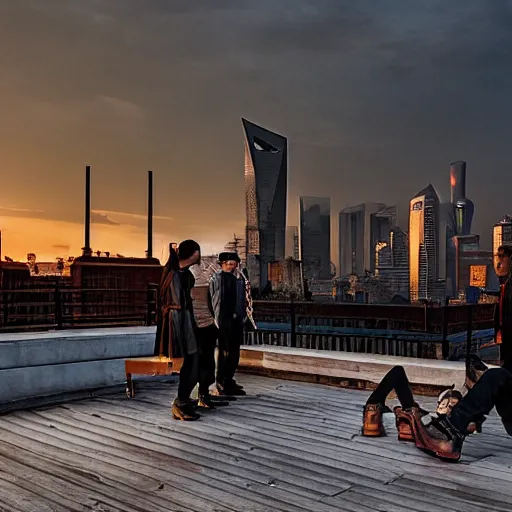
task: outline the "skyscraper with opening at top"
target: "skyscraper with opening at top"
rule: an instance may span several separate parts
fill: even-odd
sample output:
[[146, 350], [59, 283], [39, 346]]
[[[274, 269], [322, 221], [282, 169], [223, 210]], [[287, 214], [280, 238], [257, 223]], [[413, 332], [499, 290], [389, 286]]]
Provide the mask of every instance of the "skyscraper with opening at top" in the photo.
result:
[[245, 140], [245, 190], [246, 212], [246, 261], [252, 286], [262, 292], [266, 289], [268, 282], [268, 267], [270, 263], [284, 260], [286, 239], [287, 177], [287, 164], [288, 158], [287, 139], [283, 136], [270, 131], [247, 120], [242, 118]]

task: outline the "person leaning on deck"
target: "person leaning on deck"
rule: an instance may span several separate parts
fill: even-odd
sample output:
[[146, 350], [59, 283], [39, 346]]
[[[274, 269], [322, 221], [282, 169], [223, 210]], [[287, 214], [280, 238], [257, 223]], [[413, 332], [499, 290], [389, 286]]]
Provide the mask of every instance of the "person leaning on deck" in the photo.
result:
[[484, 420], [486, 415], [495, 407], [508, 434], [512, 436], [512, 402], [510, 398], [512, 391], [512, 374], [504, 368], [488, 368], [479, 359], [473, 357], [473, 382], [466, 386], [470, 388], [464, 397], [451, 389], [447, 390], [440, 395], [436, 414], [430, 414], [421, 408], [414, 400], [405, 371], [402, 367], [395, 367], [386, 376], [369, 398], [364, 408], [362, 435], [373, 437], [381, 436], [385, 434], [381, 415], [389, 410], [384, 403], [391, 389], [396, 390], [401, 406], [394, 408], [400, 440], [414, 441], [418, 448], [443, 460], [459, 460], [464, 439], [468, 435], [475, 432]]
[[194, 277], [190, 271], [190, 267], [200, 262], [200, 245], [193, 240], [185, 240], [179, 244], [177, 251], [171, 246], [169, 258], [163, 270], [158, 296], [157, 307], [158, 312], [157, 329], [155, 344], [155, 354], [159, 354], [162, 348], [164, 356], [184, 359], [179, 376], [178, 394], [172, 405], [172, 414], [175, 419], [184, 420], [196, 420], [200, 417], [195, 410], [194, 404], [190, 398], [191, 393], [198, 381], [198, 356], [197, 343], [195, 335], [191, 291], [194, 285]]

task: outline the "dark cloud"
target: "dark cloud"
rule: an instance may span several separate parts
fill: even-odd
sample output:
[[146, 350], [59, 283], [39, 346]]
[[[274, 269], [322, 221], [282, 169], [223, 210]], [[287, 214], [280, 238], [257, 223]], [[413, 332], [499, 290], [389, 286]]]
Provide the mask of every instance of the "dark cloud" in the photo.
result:
[[145, 212], [145, 170], [155, 169], [155, 205], [160, 215], [174, 219], [161, 223], [162, 232], [172, 232], [177, 222], [190, 227], [191, 237], [223, 232], [228, 239], [244, 218], [242, 116], [290, 137], [290, 224], [297, 224], [297, 195], [331, 195], [333, 214], [346, 205], [367, 200], [400, 204], [404, 221], [407, 199], [430, 182], [446, 197], [449, 183], [448, 164], [455, 159], [468, 160], [468, 194], [476, 205], [475, 227], [485, 243], [490, 241], [490, 225], [509, 209], [512, 180], [508, 171], [509, 126], [512, 115], [512, 9], [509, 0], [467, 0], [463, 2], [392, 0], [258, 0], [197, 0], [141, 2], [137, 0], [52, 0], [0, 2], [0, 66], [2, 73], [0, 92], [3, 120], [0, 130], [0, 163], [4, 172], [16, 177], [2, 184], [2, 199], [11, 198], [22, 208], [45, 210], [45, 215], [83, 222], [83, 167], [86, 161], [93, 164], [93, 205], [104, 210]]

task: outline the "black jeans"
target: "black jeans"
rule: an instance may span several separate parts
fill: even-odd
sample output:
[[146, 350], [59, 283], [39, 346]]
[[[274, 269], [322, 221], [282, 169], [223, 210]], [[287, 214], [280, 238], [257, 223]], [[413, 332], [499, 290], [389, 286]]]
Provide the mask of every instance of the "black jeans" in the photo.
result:
[[414, 404], [414, 397], [407, 376], [403, 367], [401, 366], [395, 366], [386, 374], [375, 390], [367, 400], [367, 404], [380, 404], [384, 405], [389, 394], [394, 390], [403, 408], [406, 409], [411, 408]]
[[215, 382], [215, 351], [218, 335], [218, 328], [213, 324], [206, 327], [196, 329], [196, 336], [198, 345], [199, 361], [199, 375], [198, 379], [199, 385], [199, 395], [209, 395], [209, 386]]
[[465, 431], [471, 422], [479, 421], [483, 416], [488, 414], [495, 406], [498, 413], [508, 434], [512, 436], [512, 374], [507, 370], [503, 368], [491, 368], [485, 372], [473, 387], [466, 395], [459, 404], [454, 407], [449, 419], [453, 426], [460, 431]]
[[198, 381], [198, 352], [194, 352], [193, 354], [184, 354], [184, 361], [179, 374], [178, 396], [179, 402], [187, 402], [190, 398], [192, 392]]
[[222, 385], [229, 385], [234, 380], [234, 376], [238, 366], [240, 357], [240, 349], [243, 339], [243, 326], [242, 322], [228, 321], [221, 323], [219, 330], [219, 349], [217, 365], [217, 382]]

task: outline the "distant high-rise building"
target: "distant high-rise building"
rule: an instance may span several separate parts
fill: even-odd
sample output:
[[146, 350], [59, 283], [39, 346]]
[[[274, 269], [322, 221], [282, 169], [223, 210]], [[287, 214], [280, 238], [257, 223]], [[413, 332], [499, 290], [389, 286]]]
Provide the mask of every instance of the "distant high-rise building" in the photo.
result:
[[433, 186], [430, 184], [411, 199], [409, 214], [409, 266], [410, 288], [410, 300], [413, 302], [423, 299], [439, 298], [440, 289], [439, 284], [439, 197]]
[[291, 257], [297, 260], [299, 259], [299, 231], [298, 226], [288, 226], [286, 229], [286, 257]]
[[474, 205], [472, 201], [466, 197], [466, 161], [458, 161], [450, 164], [450, 177], [451, 195], [450, 199], [454, 209], [456, 231], [455, 235], [463, 236], [471, 234], [471, 228], [474, 211]]
[[497, 251], [499, 246], [504, 245], [512, 245], [512, 215], [505, 215], [500, 222], [496, 223], [493, 227], [493, 252], [494, 264], [496, 265], [497, 262], [496, 257]]
[[263, 292], [268, 283], [268, 265], [273, 262], [283, 260], [285, 256], [286, 222], [287, 188], [287, 138], [242, 119], [245, 137], [245, 187], [246, 209], [246, 262], [252, 286]]
[[303, 270], [305, 279], [330, 279], [331, 275], [330, 252], [331, 252], [330, 239], [330, 198], [300, 197], [300, 257], [303, 263]]
[[391, 296], [400, 295], [405, 298], [409, 298], [409, 267], [408, 238], [406, 233], [398, 227], [394, 227], [390, 230], [388, 242], [378, 242], [376, 246], [376, 274], [383, 286], [389, 291]]
[[351, 274], [362, 274], [365, 270], [374, 271], [376, 266], [375, 257], [375, 247], [378, 242], [384, 242], [388, 240], [391, 227], [396, 225], [397, 206], [387, 206], [381, 203], [365, 203], [357, 206], [346, 208], [339, 213], [339, 269], [341, 277]]

